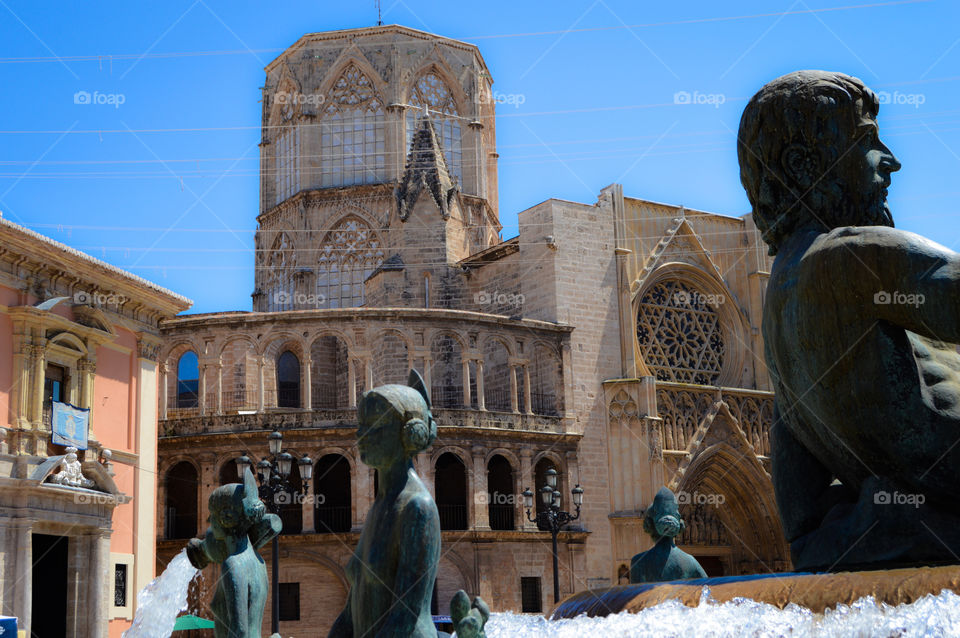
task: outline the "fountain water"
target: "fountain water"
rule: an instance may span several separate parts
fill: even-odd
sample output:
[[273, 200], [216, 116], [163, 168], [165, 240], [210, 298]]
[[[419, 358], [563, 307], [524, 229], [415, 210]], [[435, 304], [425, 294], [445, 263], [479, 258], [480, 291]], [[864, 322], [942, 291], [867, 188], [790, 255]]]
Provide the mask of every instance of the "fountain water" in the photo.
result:
[[737, 599], [723, 603], [716, 603], [705, 590], [698, 607], [689, 607], [678, 601], [668, 601], [635, 613], [625, 612], [604, 617], [580, 616], [572, 619], [548, 620], [544, 617], [503, 613], [493, 613], [485, 626], [486, 638], [583, 638], [588, 637], [619, 638], [707, 636], [711, 637], [774, 636], [889, 637], [953, 636], [960, 625], [960, 596], [950, 591], [925, 596], [912, 603], [893, 606], [876, 603], [872, 597], [863, 598], [850, 605], [840, 605], [819, 615], [805, 608], [790, 604], [785, 609], [747, 599]]
[[122, 634], [122, 638], [170, 638], [177, 616], [187, 608], [187, 598], [189, 585], [198, 570], [191, 565], [184, 550], [171, 560], [164, 572], [145, 587], [137, 596], [138, 609], [132, 626]]

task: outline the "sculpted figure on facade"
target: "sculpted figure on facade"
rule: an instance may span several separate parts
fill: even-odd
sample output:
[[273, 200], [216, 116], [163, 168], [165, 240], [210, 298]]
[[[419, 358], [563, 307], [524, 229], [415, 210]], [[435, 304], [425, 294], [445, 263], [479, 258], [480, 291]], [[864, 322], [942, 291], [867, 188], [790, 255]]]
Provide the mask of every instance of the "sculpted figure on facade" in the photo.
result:
[[954, 561], [960, 550], [960, 508], [955, 495], [960, 476], [960, 357], [955, 346], [960, 340], [960, 254], [913, 233], [895, 229], [886, 198], [892, 174], [902, 166], [878, 136], [879, 98], [858, 79], [839, 73], [799, 71], [771, 81], [750, 100], [741, 119], [738, 150], [742, 181], [752, 205], [754, 220], [775, 259], [768, 284], [763, 320], [766, 360], [776, 393], [774, 424], [771, 433], [773, 483], [782, 520], [797, 569], [840, 568]]
[[66, 448], [66, 454], [60, 464], [58, 473], [51, 476], [50, 482], [57, 484], [73, 487], [94, 488], [96, 483], [83, 475], [81, 463], [79, 462], [77, 454], [77, 448], [71, 446]]

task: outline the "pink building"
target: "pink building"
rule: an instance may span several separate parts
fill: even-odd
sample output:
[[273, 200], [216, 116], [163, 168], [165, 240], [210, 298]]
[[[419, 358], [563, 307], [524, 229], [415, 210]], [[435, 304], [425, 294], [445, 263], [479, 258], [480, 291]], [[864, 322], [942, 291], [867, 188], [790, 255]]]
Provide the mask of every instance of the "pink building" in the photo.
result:
[[[19, 627], [32, 636], [117, 637], [129, 626], [135, 612], [136, 593], [155, 576], [156, 492], [159, 322], [189, 308], [191, 301], [138, 277], [0, 218], [0, 576], [0, 614], [19, 617]], [[73, 457], [70, 443], [80, 450]]]

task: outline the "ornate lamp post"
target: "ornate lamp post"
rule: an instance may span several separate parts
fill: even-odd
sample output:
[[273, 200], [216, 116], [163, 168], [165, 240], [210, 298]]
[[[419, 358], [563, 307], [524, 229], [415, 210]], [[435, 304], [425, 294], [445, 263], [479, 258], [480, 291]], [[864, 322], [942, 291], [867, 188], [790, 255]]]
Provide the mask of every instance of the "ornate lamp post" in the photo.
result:
[[[313, 461], [305, 455], [297, 461], [302, 481], [300, 489], [294, 489], [290, 483], [289, 478], [294, 460], [293, 456], [287, 452], [282, 452], [283, 434], [275, 429], [267, 438], [271, 460], [263, 459], [256, 464], [255, 475], [259, 485], [259, 496], [271, 513], [279, 515], [281, 505], [288, 503], [299, 503], [302, 496], [307, 493], [313, 470]], [[271, 633], [279, 633], [279, 536], [274, 536], [272, 542]], [[236, 459], [238, 474], [242, 482], [245, 471], [252, 466], [251, 459], [245, 455]]]
[[558, 474], [555, 469], [551, 468], [546, 471], [546, 485], [539, 490], [542, 501], [546, 507], [543, 512], [538, 512], [535, 517], [530, 514], [534, 504], [534, 493], [528, 488], [523, 492], [524, 504], [528, 520], [537, 524], [538, 529], [551, 532], [553, 557], [553, 594], [554, 604], [559, 602], [558, 552], [557, 545], [559, 532], [563, 526], [579, 518], [582, 504], [584, 490], [577, 484], [572, 491], [572, 496], [575, 507], [575, 514], [560, 510], [561, 495], [557, 487]]

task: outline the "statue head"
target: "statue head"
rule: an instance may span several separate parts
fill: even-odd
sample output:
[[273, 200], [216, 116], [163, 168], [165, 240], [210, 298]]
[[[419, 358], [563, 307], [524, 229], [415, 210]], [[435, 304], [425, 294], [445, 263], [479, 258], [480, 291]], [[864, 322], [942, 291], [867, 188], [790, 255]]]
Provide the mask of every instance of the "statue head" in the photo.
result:
[[209, 518], [210, 528], [215, 538], [222, 539], [228, 536], [242, 536], [264, 519], [265, 507], [259, 497], [257, 485], [251, 471], [248, 467], [245, 472], [243, 484], [229, 484], [216, 488], [209, 498]]
[[774, 79], [752, 97], [742, 115], [738, 137], [738, 156], [742, 182], [751, 204], [755, 222], [772, 254], [776, 254], [782, 243], [799, 230], [818, 230], [822, 232], [845, 226], [894, 225], [886, 200], [891, 173], [900, 169], [900, 163], [879, 139], [876, 119], [879, 109], [878, 97], [858, 79], [841, 73], [818, 71], [799, 71]]
[[678, 500], [672, 491], [665, 487], [661, 487], [655, 496], [652, 504], [647, 509], [644, 515], [643, 524], [644, 531], [652, 537], [655, 543], [664, 537], [674, 538], [682, 533], [686, 526], [680, 515]]
[[431, 445], [437, 436], [437, 427], [431, 413], [431, 405], [424, 382], [418, 373], [412, 369], [407, 386], [396, 384], [380, 386], [364, 393], [358, 404], [358, 448], [363, 462], [375, 468], [387, 467], [401, 460], [408, 460]]

